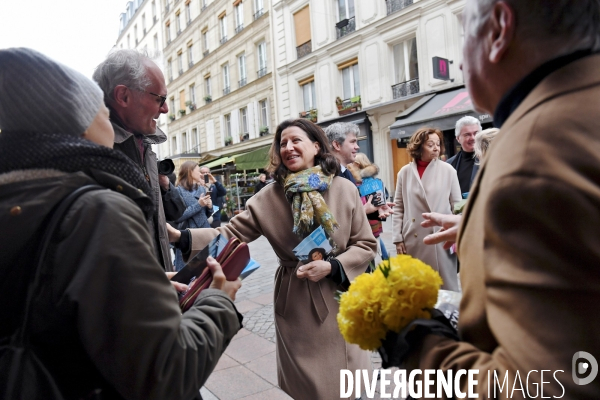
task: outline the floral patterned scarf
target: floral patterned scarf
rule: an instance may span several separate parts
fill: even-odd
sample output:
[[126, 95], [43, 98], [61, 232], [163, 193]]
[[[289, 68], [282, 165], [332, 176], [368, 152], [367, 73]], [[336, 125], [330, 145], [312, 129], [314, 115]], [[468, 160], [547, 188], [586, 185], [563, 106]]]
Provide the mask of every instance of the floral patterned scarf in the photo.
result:
[[288, 175], [284, 183], [285, 192], [287, 197], [292, 199], [292, 207], [294, 223], [293, 232], [299, 235], [306, 235], [310, 233], [313, 227], [321, 225], [330, 237], [335, 229], [339, 228], [339, 225], [330, 211], [320, 192], [322, 192], [328, 189], [334, 177], [330, 176], [324, 174], [320, 166], [316, 166], [299, 172]]

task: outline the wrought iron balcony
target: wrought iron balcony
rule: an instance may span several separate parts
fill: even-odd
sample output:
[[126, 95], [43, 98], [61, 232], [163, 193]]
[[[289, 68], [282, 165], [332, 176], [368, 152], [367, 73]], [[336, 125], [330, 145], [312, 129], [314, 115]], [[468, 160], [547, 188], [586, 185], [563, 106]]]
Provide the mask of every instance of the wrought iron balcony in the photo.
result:
[[238, 25], [235, 29], [235, 33], [237, 34], [241, 32], [244, 28], [243, 24]]
[[189, 61], [188, 66], [190, 68], [192, 68], [194, 66], [194, 62], [193, 61]]
[[267, 73], [267, 68], [265, 68], [267, 67], [263, 68], [259, 70], [258, 69], [257, 75], [258, 73], [258, 78], [260, 78], [266, 75]]
[[227, 40], [227, 36], [225, 36], [221, 38], [220, 41], [221, 45], [222, 45], [226, 43], [228, 39]]
[[170, 3], [167, 3], [165, 7], [165, 13], [168, 13], [170, 10]]
[[210, 51], [208, 50], [207, 50], [203, 52], [203, 57], [205, 57], [209, 55]]
[[297, 58], [299, 59], [311, 53], [312, 51], [312, 41], [309, 41], [297, 47]]
[[177, 36], [179, 36], [182, 32], [181, 28], [180, 30], [179, 28], [177, 31]]
[[158, 18], [157, 20], [157, 16], [153, 16], [153, 24], [157, 22]]
[[263, 15], [264, 15], [264, 11], [261, 7], [261, 9], [255, 12], [254, 14], [254, 18], [255, 20], [259, 18]]
[[223, 90], [223, 95], [226, 95], [230, 93], [230, 87], [228, 86], [229, 87], [225, 87]]
[[351, 17], [351, 18], [340, 21], [336, 24], [337, 38], [338, 39], [351, 33], [355, 31], [355, 17]]
[[240, 88], [246, 85], [247, 83], [247, 78], [244, 78], [238, 81], [239, 85]]
[[419, 93], [420, 88], [419, 85], [419, 79], [417, 78], [408, 81], [392, 85], [393, 97], [395, 99], [401, 98], [413, 94]]
[[201, 12], [203, 12], [207, 7], [206, 3], [205, 5], [204, 3], [201, 8]]
[[179, 75], [182, 75], [183, 73], [183, 69], [179, 69], [178, 73], [179, 71]]
[[388, 15], [405, 8], [408, 6], [413, 4], [413, 0], [386, 0], [387, 14]]

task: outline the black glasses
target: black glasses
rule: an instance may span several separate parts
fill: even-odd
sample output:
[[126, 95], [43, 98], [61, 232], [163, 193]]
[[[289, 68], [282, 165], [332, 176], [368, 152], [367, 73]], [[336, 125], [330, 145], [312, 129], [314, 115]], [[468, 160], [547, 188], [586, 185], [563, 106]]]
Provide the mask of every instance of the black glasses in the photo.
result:
[[151, 95], [155, 96], [161, 99], [161, 101], [159, 107], [160, 108], [164, 105], [167, 99], [167, 97], [166, 96], [162, 96], [151, 92], [145, 92]]

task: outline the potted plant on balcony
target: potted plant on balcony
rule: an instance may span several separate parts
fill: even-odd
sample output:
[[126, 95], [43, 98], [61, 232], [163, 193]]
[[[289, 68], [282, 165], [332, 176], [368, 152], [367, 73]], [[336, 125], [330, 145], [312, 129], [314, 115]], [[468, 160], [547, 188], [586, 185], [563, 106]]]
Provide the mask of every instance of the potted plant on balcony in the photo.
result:
[[342, 99], [338, 96], [339, 97], [336, 97], [335, 101], [338, 111], [343, 109], [343, 103]]
[[260, 136], [264, 136], [269, 134], [269, 130], [268, 126], [261, 126], [259, 130]]
[[186, 110], [184, 109], [180, 109], [179, 112], [181, 116], [184, 116], [186, 114]]
[[318, 112], [317, 109], [313, 109], [309, 111], [308, 117], [311, 121], [316, 123], [317, 121]]
[[204, 98], [204, 99], [206, 103], [210, 103], [212, 100], [212, 96], [210, 95], [206, 95]]
[[189, 111], [194, 111], [196, 108], [196, 104], [191, 102], [192, 101], [187, 101], [185, 102], [186, 106], [191, 110]]
[[171, 113], [170, 115], [169, 113], [169, 117], [170, 121], [174, 121], [176, 118], [175, 114]]
[[232, 138], [233, 137], [229, 136], [227, 137], [226, 137], [224, 142], [226, 147], [227, 146], [228, 146], [232, 144]]

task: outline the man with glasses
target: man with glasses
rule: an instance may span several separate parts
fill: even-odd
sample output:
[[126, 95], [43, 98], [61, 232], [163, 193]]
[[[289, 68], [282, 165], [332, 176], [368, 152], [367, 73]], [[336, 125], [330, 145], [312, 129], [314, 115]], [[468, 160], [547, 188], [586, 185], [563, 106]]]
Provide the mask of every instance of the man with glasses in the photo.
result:
[[474, 149], [475, 141], [475, 135], [482, 130], [479, 120], [470, 116], [466, 116], [456, 121], [455, 134], [456, 138], [462, 149], [454, 156], [447, 160], [455, 169], [457, 173], [462, 194], [468, 193], [479, 168]]
[[[151, 150], [151, 145], [165, 142], [168, 137], [156, 126], [159, 116], [168, 112], [166, 101], [167, 90], [164, 77], [159, 67], [147, 56], [135, 50], [125, 50], [121, 49], [110, 53], [107, 58], [95, 70], [93, 78], [103, 90], [105, 102], [110, 111], [110, 117], [115, 133], [114, 149], [122, 152], [134, 161], [142, 171], [153, 190], [153, 199], [155, 206], [155, 213], [149, 224], [153, 238], [155, 253], [160, 263], [166, 271], [174, 271], [170, 255], [166, 226], [166, 219], [175, 220], [185, 211], [185, 204], [166, 176], [158, 174], [156, 154]], [[176, 215], [165, 215], [163, 204], [167, 205]]]

